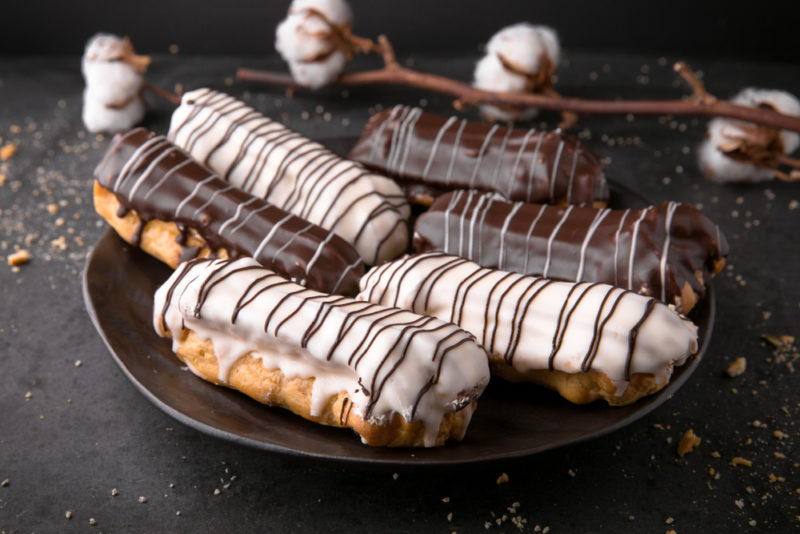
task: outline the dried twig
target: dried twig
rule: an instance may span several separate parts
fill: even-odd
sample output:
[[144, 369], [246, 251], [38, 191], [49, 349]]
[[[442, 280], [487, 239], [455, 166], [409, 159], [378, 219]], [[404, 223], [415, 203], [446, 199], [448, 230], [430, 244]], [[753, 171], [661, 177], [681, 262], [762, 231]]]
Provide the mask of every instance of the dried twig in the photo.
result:
[[[475, 88], [466, 83], [435, 74], [422, 72], [395, 64], [391, 67], [343, 74], [335, 83], [348, 86], [367, 85], [405, 85], [450, 95], [456, 98], [454, 105], [457, 109], [479, 104], [485, 104], [516, 108], [535, 107], [542, 110], [565, 111], [584, 114], [684, 115], [731, 118], [780, 129], [800, 132], [800, 117], [779, 113], [773, 110], [745, 106], [717, 99], [707, 93], [701, 84], [692, 86], [698, 98], [674, 100], [595, 100], [566, 97], [551, 94], [507, 93], [492, 92]], [[238, 80], [284, 86], [297, 86], [288, 74], [240, 68], [237, 72]], [[677, 69], [687, 81], [688, 67]]]

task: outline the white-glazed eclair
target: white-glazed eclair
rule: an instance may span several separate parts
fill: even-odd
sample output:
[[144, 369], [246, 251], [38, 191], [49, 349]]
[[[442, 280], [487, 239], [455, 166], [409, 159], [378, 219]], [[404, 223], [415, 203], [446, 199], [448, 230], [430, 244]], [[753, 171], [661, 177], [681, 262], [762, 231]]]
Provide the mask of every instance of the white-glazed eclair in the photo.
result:
[[401, 189], [391, 180], [367, 170], [359, 164], [340, 157], [318, 143], [312, 141], [276, 122], [229, 95], [208, 89], [199, 89], [185, 94], [180, 105], [172, 116], [169, 139], [236, 187], [335, 233], [354, 246], [366, 263], [377, 264], [396, 257], [406, 250], [409, 238], [408, 223], [410, 208]]
[[374, 269], [362, 277], [358, 299], [389, 306], [395, 306], [455, 323], [474, 335], [488, 352], [494, 372], [507, 379], [533, 381], [554, 389], [572, 402], [583, 403], [602, 398], [614, 405], [628, 404], [663, 387], [669, 380], [674, 366], [682, 364], [697, 348], [697, 330], [694, 324], [657, 300], [606, 284], [561, 282], [485, 268], [459, 257], [433, 252], [401, 258]]
[[172, 337], [175, 354], [195, 373], [210, 382], [235, 388], [265, 404], [284, 407], [305, 418], [328, 425], [353, 428], [366, 444], [380, 446], [434, 446], [463, 437], [477, 399], [490, 379], [486, 353], [471, 335], [450, 323], [406, 311], [310, 290], [280, 277], [247, 257], [234, 261], [204, 259], [182, 264], [156, 293], [154, 301], [154, 326], [159, 335]]

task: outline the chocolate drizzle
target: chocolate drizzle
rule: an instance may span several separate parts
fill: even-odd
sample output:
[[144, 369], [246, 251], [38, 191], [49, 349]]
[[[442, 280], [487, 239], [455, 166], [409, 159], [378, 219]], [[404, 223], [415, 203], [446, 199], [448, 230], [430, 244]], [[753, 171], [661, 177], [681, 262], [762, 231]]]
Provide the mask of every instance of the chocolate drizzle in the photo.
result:
[[[310, 140], [270, 119], [231, 96], [208, 89], [199, 89], [185, 96], [182, 105], [173, 117], [169, 138], [233, 185], [253, 195], [264, 199], [289, 212], [335, 232], [353, 245], [367, 262], [373, 264], [392, 258], [405, 250], [408, 244], [407, 221], [410, 211], [403, 193], [394, 183], [365, 169], [356, 163], [341, 158], [320, 144]], [[228, 125], [220, 132], [219, 124]]]
[[196, 232], [213, 252], [221, 248], [226, 250], [231, 257], [242, 255], [254, 257], [261, 264], [301, 284], [321, 291], [353, 295], [357, 292], [358, 279], [364, 273], [364, 265], [357, 253], [348, 243], [332, 233], [231, 186], [162, 137], [140, 128], [115, 137], [105, 157], [95, 171], [95, 177], [99, 184], [114, 193], [121, 205], [117, 215], [133, 210], [141, 218], [131, 242], [138, 246], [144, 224], [151, 219], [177, 223], [180, 234], [176, 240], [182, 247], [181, 262], [193, 258], [203, 248], [186, 246], [186, 239], [190, 232]]
[[[666, 371], [677, 359], [685, 358], [693, 343], [694, 328], [685, 326], [688, 321], [667, 310], [658, 300], [607, 284], [592, 282], [569, 283], [483, 268], [475, 263], [439, 252], [430, 252], [396, 260], [372, 270], [362, 278], [359, 298], [379, 304], [405, 307], [415, 313], [432, 315], [454, 323], [475, 335], [491, 355], [512, 366], [521, 353], [527, 361], [523, 366], [530, 366], [535, 353], [541, 354], [542, 369], [586, 372], [593, 370], [596, 357], [612, 318], [620, 308], [625, 307], [624, 316], [619, 316], [604, 357], [608, 358], [609, 347], [627, 348], [627, 353], [613, 355], [624, 364], [624, 370], [617, 379], [629, 381], [637, 352], [637, 336], [656, 308], [661, 305], [658, 321], [665, 321], [660, 327], [679, 329], [666, 335], [676, 337], [676, 345], [683, 353], [669, 354], [670, 349], [659, 348], [665, 352], [656, 358], [666, 358]], [[570, 344], [565, 364], [558, 365], [568, 339]], [[642, 362], [645, 372], [651, 372], [650, 363]], [[628, 338], [623, 344], [614, 341], [623, 335]]]
[[430, 204], [430, 199], [453, 189], [475, 189], [494, 192], [507, 199], [529, 202], [553, 203], [562, 202], [587, 206], [608, 201], [609, 190], [599, 158], [582, 146], [580, 141], [559, 132], [513, 129], [451, 117], [447, 118], [424, 112], [419, 108], [396, 106], [372, 117], [349, 154], [350, 158], [394, 178], [406, 188], [412, 202]]
[[719, 270], [728, 252], [728, 246], [718, 227], [692, 206], [669, 202], [639, 210], [618, 210], [511, 203], [474, 191], [458, 191], [441, 196], [415, 223], [414, 247], [417, 253], [436, 250], [464, 257], [486, 267], [570, 281], [601, 282], [619, 286], [675, 304], [682, 310], [682, 291], [687, 284], [698, 297], [702, 297], [713, 274]]

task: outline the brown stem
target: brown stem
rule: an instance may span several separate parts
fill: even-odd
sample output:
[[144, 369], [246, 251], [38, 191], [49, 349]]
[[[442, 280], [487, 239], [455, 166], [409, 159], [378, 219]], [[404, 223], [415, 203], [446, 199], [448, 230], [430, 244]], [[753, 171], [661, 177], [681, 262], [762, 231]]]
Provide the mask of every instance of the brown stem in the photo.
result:
[[[555, 111], [570, 111], [581, 114], [617, 114], [718, 116], [741, 120], [776, 128], [800, 132], [800, 117], [778, 113], [772, 110], [745, 106], [721, 100], [705, 101], [685, 100], [593, 100], [524, 93], [504, 93], [481, 90], [459, 81], [437, 75], [397, 66], [396, 68], [362, 71], [342, 75], [336, 83], [347, 86], [396, 84], [416, 87], [450, 95], [458, 99], [461, 103], [505, 105], [536, 108]], [[236, 74], [239, 80], [278, 85], [294, 85], [290, 76], [280, 73], [243, 69], [239, 69]]]
[[177, 95], [166, 90], [160, 88], [146, 82], [142, 85], [142, 90], [147, 90], [152, 92], [158, 96], [165, 99], [176, 106], [180, 104], [181, 98], [181, 91], [179, 90]]
[[381, 53], [384, 63], [386, 69], [391, 70], [395, 70], [399, 67], [393, 47], [385, 34], [378, 35], [378, 43], [377, 50]]
[[794, 168], [800, 169], [800, 159], [793, 158], [783, 154], [777, 154], [775, 157], [778, 162]]
[[697, 75], [686, 63], [679, 61], [674, 64], [674, 70], [683, 78], [693, 91], [693, 95], [696, 100], [703, 103], [710, 104], [716, 101], [716, 98], [707, 91], [704, 85]]

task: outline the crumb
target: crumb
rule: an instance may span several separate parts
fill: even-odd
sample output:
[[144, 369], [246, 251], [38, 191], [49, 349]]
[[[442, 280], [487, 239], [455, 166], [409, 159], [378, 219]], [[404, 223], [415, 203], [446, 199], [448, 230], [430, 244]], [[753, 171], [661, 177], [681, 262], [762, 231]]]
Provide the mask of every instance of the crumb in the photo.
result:
[[[63, 251], [67, 249], [67, 245], [65, 237], [63, 235], [58, 238], [51, 241], [51, 246], [60, 250]], [[57, 219], [56, 225], [59, 226]], [[63, 221], [62, 224], [63, 226]]]
[[54, 203], [49, 203], [46, 208], [49, 213], [52, 214], [56, 214], [59, 210], [59, 209], [58, 205]]
[[665, 523], [668, 524], [672, 524], [674, 522], [674, 518], [670, 516], [671, 517], [666, 518]]
[[222, 491], [218, 488], [215, 488], [214, 493], [213, 491], [214, 495], [219, 495], [221, 492]]
[[180, 516], [181, 514], [180, 510], [176, 511], [176, 516]]
[[25, 397], [26, 400], [30, 400], [32, 397], [32, 393], [33, 392], [30, 391], [26, 392]]
[[752, 519], [751, 518], [748, 522], [748, 525], [752, 527], [755, 527], [757, 523], [756, 520]]
[[72, 518], [72, 513], [70, 510], [66, 510], [65, 513], [65, 517], [68, 521], [69, 520]]
[[94, 517], [89, 519], [89, 524], [93, 526], [95, 526], [97, 523]]
[[684, 434], [677, 446], [677, 454], [682, 458], [686, 454], [690, 452], [696, 448], [702, 441], [693, 431], [693, 429], [688, 429]]
[[729, 377], [736, 377], [741, 375], [745, 372], [746, 368], [746, 358], [742, 357], [738, 357], [732, 362], [728, 366], [726, 372]]
[[453, 517], [453, 513], [451, 512], [449, 513], [448, 513], [446, 517], [448, 522], [452, 522]]
[[117, 496], [119, 492], [118, 492], [117, 488], [113, 488], [111, 491], [111, 495], [115, 497]]
[[7, 259], [8, 266], [18, 266], [29, 262], [31, 257], [29, 251], [22, 249], [14, 253], [9, 255]]
[[168, 48], [169, 53], [174, 55], [179, 53], [180, 50], [178, 45], [176, 44], [170, 44]]
[[4, 161], [8, 160], [14, 156], [17, 150], [17, 145], [13, 143], [9, 143], [0, 148], [0, 160]]
[[677, 534], [677, 531], [673, 529], [672, 529], [665, 531], [665, 534]]
[[738, 465], [742, 466], [751, 467], [752, 465], [752, 461], [738, 456], [733, 458], [732, 459], [730, 463], [733, 465]]
[[393, 473], [392, 476], [393, 480], [397, 480], [399, 478], [399, 474], [397, 473]]
[[139, 496], [138, 501], [138, 502], [142, 504], [147, 503], [147, 498], [144, 496]]
[[784, 439], [788, 437], [788, 434], [785, 433], [780, 430], [776, 430], [773, 432], [773, 436], [778, 439]]
[[509, 481], [509, 477], [504, 471], [496, 480], [496, 484], [498, 485], [506, 483]]
[[0, 174], [0, 186], [4, 185], [7, 179], [5, 174]]
[[77, 367], [81, 367], [82, 365], [82, 360], [77, 360], [74, 362], [74, 366]]
[[445, 497], [440, 500], [444, 503], [449, 503], [450, 501], [449, 495], [448, 497]]
[[799, 208], [800, 206], [800, 201], [796, 200], [791, 200], [788, 205], [788, 209], [790, 210], [794, 210]]
[[5, 487], [9, 486], [10, 482], [11, 481], [7, 478], [0, 482], [0, 487]]
[[743, 509], [744, 507], [744, 503], [743, 499], [738, 499], [734, 501], [734, 504], [738, 507], [736, 508]]

